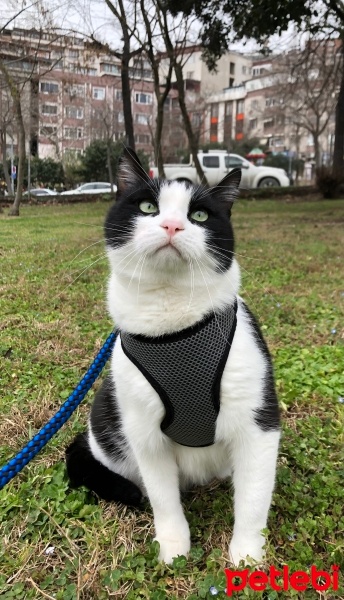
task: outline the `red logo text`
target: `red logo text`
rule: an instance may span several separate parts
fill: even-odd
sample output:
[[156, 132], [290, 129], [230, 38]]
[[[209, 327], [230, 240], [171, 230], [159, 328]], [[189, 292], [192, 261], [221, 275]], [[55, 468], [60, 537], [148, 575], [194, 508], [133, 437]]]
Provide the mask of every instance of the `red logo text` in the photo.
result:
[[264, 591], [269, 585], [273, 590], [280, 591], [287, 591], [291, 588], [295, 590], [302, 591], [306, 590], [309, 586], [318, 591], [325, 591], [330, 588], [335, 591], [338, 590], [339, 580], [339, 567], [336, 565], [331, 566], [331, 572], [318, 570], [314, 565], [310, 567], [310, 575], [303, 571], [297, 571], [290, 574], [288, 566], [284, 566], [280, 570], [271, 565], [268, 573], [261, 571], [255, 571], [251, 572], [247, 569], [240, 571], [234, 571], [229, 569], [225, 569], [227, 584], [227, 596], [232, 596], [233, 592], [239, 591], [243, 590], [246, 586], [255, 591]]

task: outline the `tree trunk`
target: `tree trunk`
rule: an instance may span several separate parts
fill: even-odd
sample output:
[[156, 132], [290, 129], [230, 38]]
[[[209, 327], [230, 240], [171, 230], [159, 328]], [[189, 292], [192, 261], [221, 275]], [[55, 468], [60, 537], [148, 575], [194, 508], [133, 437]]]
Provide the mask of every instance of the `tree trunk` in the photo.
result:
[[14, 106], [17, 119], [18, 133], [18, 158], [17, 181], [17, 186], [15, 198], [14, 202], [12, 206], [9, 211], [9, 216], [19, 216], [19, 208], [22, 198], [24, 177], [25, 161], [26, 154], [25, 143], [25, 131], [21, 107], [19, 90], [14, 100]]
[[333, 172], [335, 173], [344, 174], [344, 41], [343, 39], [342, 55], [341, 84], [336, 107], [335, 120], [335, 135], [333, 155]]
[[111, 186], [111, 191], [113, 194], [114, 188], [114, 179], [111, 161], [111, 144], [112, 140], [108, 138], [107, 143], [107, 163], [109, 179]]
[[314, 152], [315, 167], [317, 168], [321, 166], [320, 146], [319, 145], [319, 138], [318, 134], [313, 132]]
[[11, 195], [12, 193], [12, 184], [10, 175], [8, 170], [6, 156], [6, 130], [3, 130], [1, 136], [2, 158], [4, 174], [5, 179], [7, 187], [8, 194]]
[[123, 109], [126, 137], [127, 144], [135, 151], [135, 144], [133, 124], [131, 97], [131, 92], [129, 74], [129, 49], [123, 47], [123, 51], [121, 63], [121, 75], [122, 87]]
[[178, 100], [182, 115], [186, 133], [189, 143], [190, 151], [192, 155], [197, 174], [203, 184], [208, 186], [208, 183], [198, 158], [198, 146], [197, 139], [193, 131], [191, 122], [185, 100], [185, 94], [183, 74], [181, 65], [176, 62], [174, 66], [176, 77], [178, 96]]
[[162, 153], [161, 140], [163, 127], [164, 111], [164, 105], [159, 97], [157, 101], [157, 105], [156, 126], [154, 136], [154, 148], [155, 164], [157, 165], [159, 177], [164, 178], [165, 176], [164, 169], [164, 165]]

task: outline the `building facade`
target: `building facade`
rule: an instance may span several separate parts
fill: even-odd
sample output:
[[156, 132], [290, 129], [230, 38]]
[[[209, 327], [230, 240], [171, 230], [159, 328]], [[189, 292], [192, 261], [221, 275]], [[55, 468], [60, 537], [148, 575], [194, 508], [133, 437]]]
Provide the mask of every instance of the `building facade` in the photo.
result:
[[[94, 139], [111, 139], [115, 141], [125, 138], [120, 61], [113, 56], [98, 52], [93, 46], [77, 36], [56, 36], [42, 32], [15, 29], [3, 31], [0, 37], [1, 58], [20, 89], [27, 143], [27, 151], [42, 158], [49, 157], [57, 159], [79, 156]], [[131, 97], [136, 147], [152, 155], [151, 131], [155, 108], [151, 70], [145, 59], [138, 59], [130, 68]], [[17, 137], [14, 113], [10, 109], [11, 101], [8, 88], [2, 78], [0, 97], [0, 128], [4, 135], [7, 155], [16, 153]]]

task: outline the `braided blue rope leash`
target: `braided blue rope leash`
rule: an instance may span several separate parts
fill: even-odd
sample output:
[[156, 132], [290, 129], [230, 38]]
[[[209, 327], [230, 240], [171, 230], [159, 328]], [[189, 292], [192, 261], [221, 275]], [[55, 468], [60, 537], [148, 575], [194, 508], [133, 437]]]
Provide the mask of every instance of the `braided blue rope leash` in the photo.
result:
[[23, 449], [0, 470], [0, 490], [33, 459], [70, 417], [81, 402], [101, 372], [111, 354], [118, 332], [114, 330], [108, 337], [86, 373], [78, 385], [59, 410], [48, 422], [28, 443]]

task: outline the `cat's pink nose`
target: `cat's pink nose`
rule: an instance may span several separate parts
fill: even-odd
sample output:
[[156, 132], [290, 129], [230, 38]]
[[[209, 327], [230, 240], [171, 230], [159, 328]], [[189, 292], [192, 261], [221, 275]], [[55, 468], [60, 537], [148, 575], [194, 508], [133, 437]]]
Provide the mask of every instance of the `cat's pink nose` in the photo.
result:
[[184, 230], [184, 226], [182, 222], [178, 220], [172, 219], [167, 219], [162, 222], [160, 226], [166, 230], [170, 237], [174, 236], [178, 231]]

